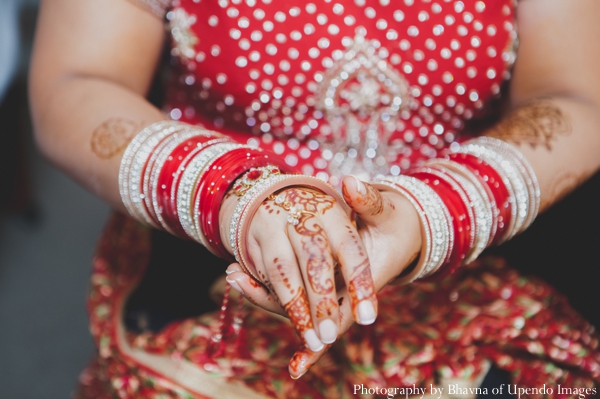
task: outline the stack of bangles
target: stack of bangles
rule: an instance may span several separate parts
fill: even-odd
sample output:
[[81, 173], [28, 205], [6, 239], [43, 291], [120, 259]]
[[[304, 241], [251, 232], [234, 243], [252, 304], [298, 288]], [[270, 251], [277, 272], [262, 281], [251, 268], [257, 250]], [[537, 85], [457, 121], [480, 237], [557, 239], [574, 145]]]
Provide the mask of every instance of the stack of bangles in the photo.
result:
[[475, 260], [487, 246], [504, 242], [527, 228], [537, 216], [540, 204], [540, 189], [532, 168], [520, 152], [503, 141], [488, 137], [481, 137], [465, 142], [456, 149], [446, 152], [443, 158], [432, 159], [400, 176], [387, 176], [376, 179], [373, 185], [381, 191], [395, 191], [405, 197], [416, 209], [421, 223], [422, 247], [418, 262], [400, 275], [399, 282], [407, 283], [434, 275], [441, 276], [449, 274], [461, 265]]
[[316, 178], [297, 174], [283, 174], [295, 172], [281, 158], [260, 149], [236, 143], [222, 134], [195, 126], [171, 121], [161, 121], [148, 126], [135, 136], [124, 152], [119, 171], [119, 188], [122, 200], [129, 213], [140, 222], [169, 232], [180, 237], [194, 240], [206, 247], [214, 254], [222, 258], [233, 260], [221, 239], [221, 229], [219, 225], [219, 209], [227, 193], [231, 188], [238, 200], [228, 233], [229, 243], [235, 258], [246, 272], [256, 278], [254, 268], [248, 260], [245, 245], [245, 237], [252, 217], [262, 202], [278, 190], [291, 186], [309, 187], [333, 196], [341, 204], [345, 203], [332, 186]]
[[[119, 187], [122, 200], [130, 214], [143, 223], [198, 242], [220, 257], [233, 260], [221, 239], [222, 229], [236, 260], [246, 272], [256, 278], [256, 273], [247, 253], [246, 238], [253, 215], [265, 200], [270, 199], [289, 212], [288, 222], [295, 223], [304, 211], [288, 204], [285, 195], [277, 195], [278, 191], [294, 186], [310, 188], [331, 196], [350, 213], [339, 193], [329, 184], [311, 176], [295, 174], [283, 160], [263, 150], [233, 142], [224, 135], [198, 127], [170, 121], [161, 121], [146, 127], [129, 144], [123, 156], [119, 173]], [[487, 137], [480, 137], [464, 143], [440, 158], [432, 159], [400, 176], [388, 176], [376, 179], [373, 185], [381, 191], [395, 191], [407, 198], [416, 209], [420, 219], [423, 244], [419, 260], [398, 278], [405, 283], [421, 278], [450, 273], [462, 264], [475, 260], [487, 246], [504, 242], [527, 228], [537, 216], [540, 203], [539, 185], [531, 166], [517, 150], [501, 140]], [[222, 201], [230, 189], [238, 197], [229, 228], [219, 226], [219, 212]]]

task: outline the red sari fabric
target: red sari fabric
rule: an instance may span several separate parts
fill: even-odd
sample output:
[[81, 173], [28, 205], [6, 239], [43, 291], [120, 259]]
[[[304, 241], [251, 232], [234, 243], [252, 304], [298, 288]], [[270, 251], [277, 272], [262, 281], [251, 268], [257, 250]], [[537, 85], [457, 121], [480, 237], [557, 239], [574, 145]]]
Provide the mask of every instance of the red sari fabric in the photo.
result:
[[95, 258], [88, 303], [92, 331], [99, 355], [81, 375], [76, 398], [142, 398], [151, 397], [216, 398], [350, 398], [356, 385], [385, 388], [418, 387], [430, 390], [430, 385], [444, 388], [446, 393], [451, 385], [457, 388], [477, 387], [491, 364], [508, 372], [512, 383], [523, 388], [553, 387], [553, 395], [522, 395], [529, 398], [560, 398], [573, 396], [557, 394], [557, 386], [594, 389], [600, 382], [600, 365], [599, 336], [595, 329], [572, 309], [565, 298], [541, 280], [522, 277], [498, 258], [485, 258], [460, 269], [444, 280], [403, 286], [390, 285], [379, 293], [379, 317], [373, 326], [353, 326], [307, 374], [297, 381], [289, 377], [287, 365], [294, 352], [301, 344], [290, 323], [246, 304], [243, 310], [244, 328], [236, 341], [228, 340], [226, 352], [215, 352], [213, 338], [219, 331], [219, 312], [172, 323], [159, 333], [136, 334], [123, 331], [121, 310], [128, 295], [140, 280], [149, 258], [150, 246], [150, 231], [130, 218], [115, 214], [108, 223]]
[[[344, 172], [397, 174], [457, 142], [467, 120], [485, 114], [492, 98], [497, 97], [515, 59], [516, 30], [512, 0], [461, 1], [435, 0], [274, 1], [270, 0], [174, 0], [167, 16], [172, 43], [172, 69], [165, 111], [174, 119], [201, 125], [229, 134], [242, 142], [266, 148], [282, 156], [287, 164], [336, 184]], [[385, 288], [379, 295], [379, 316], [374, 326], [353, 326], [305, 376], [295, 381], [288, 376], [287, 363], [300, 343], [289, 323], [247, 305], [243, 309], [244, 328], [224, 350], [215, 352], [212, 338], [220, 331], [218, 312], [173, 323], [159, 333], [134, 334], [125, 330], [121, 319], [124, 302], [143, 276], [150, 254], [150, 231], [125, 216], [114, 215], [105, 229], [95, 259], [88, 302], [91, 330], [98, 348], [98, 355], [82, 374], [76, 398], [135, 398], [158, 397], [210, 398], [352, 398], [354, 385], [379, 388], [477, 386], [491, 365], [509, 372], [512, 383], [533, 389], [551, 385], [557, 398], [556, 386], [592, 388], [600, 382], [599, 334], [569, 306], [566, 299], [540, 280], [522, 277], [498, 258], [483, 259], [460, 269], [445, 280]]]

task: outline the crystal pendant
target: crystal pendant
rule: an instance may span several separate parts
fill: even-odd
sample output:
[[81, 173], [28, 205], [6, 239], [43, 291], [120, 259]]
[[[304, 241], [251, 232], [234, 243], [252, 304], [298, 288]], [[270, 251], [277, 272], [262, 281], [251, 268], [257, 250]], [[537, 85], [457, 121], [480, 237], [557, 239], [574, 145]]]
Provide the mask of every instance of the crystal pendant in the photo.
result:
[[378, 55], [379, 42], [365, 40], [364, 36], [357, 35], [337, 64], [323, 79], [318, 95], [318, 108], [324, 112], [333, 133], [333, 140], [322, 145], [323, 150], [329, 150], [333, 155], [329, 165], [331, 175], [337, 177], [353, 174], [367, 180], [379, 174], [389, 174], [389, 163], [396, 158], [397, 150], [387, 142], [396, 128], [396, 123], [401, 110], [410, 108], [413, 101], [409, 93], [409, 86], [404, 77]]

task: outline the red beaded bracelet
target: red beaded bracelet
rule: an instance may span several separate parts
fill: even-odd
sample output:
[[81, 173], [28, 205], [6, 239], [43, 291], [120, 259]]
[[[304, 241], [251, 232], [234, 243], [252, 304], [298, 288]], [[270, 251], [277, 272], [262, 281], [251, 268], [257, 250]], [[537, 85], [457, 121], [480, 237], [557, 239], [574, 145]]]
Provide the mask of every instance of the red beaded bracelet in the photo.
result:
[[[142, 169], [141, 173], [142, 179], [140, 179], [140, 191], [144, 196], [142, 204], [147, 213], [153, 221], [156, 228], [160, 226], [157, 216], [154, 214], [150, 196], [147, 194], [151, 192], [149, 188], [149, 181], [148, 176], [152, 174], [152, 171], [155, 165], [156, 158], [158, 157], [158, 153], [155, 150], [147, 159]], [[167, 145], [173, 140], [174, 136], [177, 132], [173, 132], [172, 134], [161, 139], [158, 143], [155, 148], [161, 148]]]
[[260, 166], [273, 165], [278, 167], [284, 172], [295, 172], [290, 166], [286, 164], [279, 158], [259, 149], [240, 148], [228, 152], [217, 158], [212, 162], [197, 188], [194, 201], [198, 226], [204, 233], [210, 250], [218, 256], [228, 259], [233, 260], [232, 256], [226, 250], [221, 239], [219, 223], [219, 210], [223, 199], [231, 184], [242, 174], [252, 168]]
[[469, 168], [475, 175], [480, 177], [488, 188], [489, 188], [493, 195], [498, 212], [497, 221], [497, 228], [495, 236], [492, 243], [498, 243], [502, 241], [509, 227], [511, 220], [511, 209], [512, 205], [510, 201], [510, 194], [499, 173], [489, 164], [474, 156], [469, 154], [454, 153], [447, 155], [448, 159], [452, 160]]
[[443, 266], [436, 272], [435, 276], [446, 275], [450, 273], [460, 266], [469, 252], [474, 241], [474, 233], [472, 230], [473, 217], [467, 205], [459, 193], [460, 188], [448, 181], [445, 175], [429, 168], [422, 168], [409, 171], [406, 175], [414, 177], [422, 181], [432, 188], [440, 197], [446, 206], [451, 215], [454, 234], [454, 244], [450, 249], [449, 257]]
[[209, 146], [224, 141], [223, 138], [216, 136], [197, 136], [187, 140], [183, 143], [179, 144], [170, 154], [162, 166], [158, 179], [158, 183], [156, 189], [157, 202], [159, 206], [159, 210], [166, 225], [173, 233], [181, 237], [189, 238], [182, 227], [177, 214], [176, 199], [177, 188], [181, 174], [187, 165], [194, 156], [205, 149]]

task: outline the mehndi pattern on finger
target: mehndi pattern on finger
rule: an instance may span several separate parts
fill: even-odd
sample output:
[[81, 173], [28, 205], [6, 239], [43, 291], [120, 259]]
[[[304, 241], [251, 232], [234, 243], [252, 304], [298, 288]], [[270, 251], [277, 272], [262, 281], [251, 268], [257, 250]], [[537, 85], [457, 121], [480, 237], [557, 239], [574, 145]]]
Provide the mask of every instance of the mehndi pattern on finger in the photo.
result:
[[333, 266], [329, 260], [332, 259], [327, 238], [325, 231], [319, 222], [318, 213], [323, 214], [333, 207], [335, 203], [334, 199], [312, 190], [292, 188], [276, 196], [273, 200], [276, 205], [290, 212], [288, 220], [301, 239], [302, 250], [308, 253], [307, 270], [308, 280], [313, 291], [318, 294], [325, 295], [330, 294], [335, 288], [335, 283], [328, 275]]
[[337, 303], [331, 299], [332, 298], [327, 297], [318, 302], [317, 306], [316, 315], [317, 318], [322, 318], [327, 317], [331, 318], [334, 315], [335, 311], [338, 307]]
[[296, 295], [283, 306], [286, 313], [287, 313], [292, 324], [300, 335], [303, 336], [306, 331], [314, 328], [309, 308], [309, 304], [307, 298], [306, 293], [303, 287], [300, 287]]

